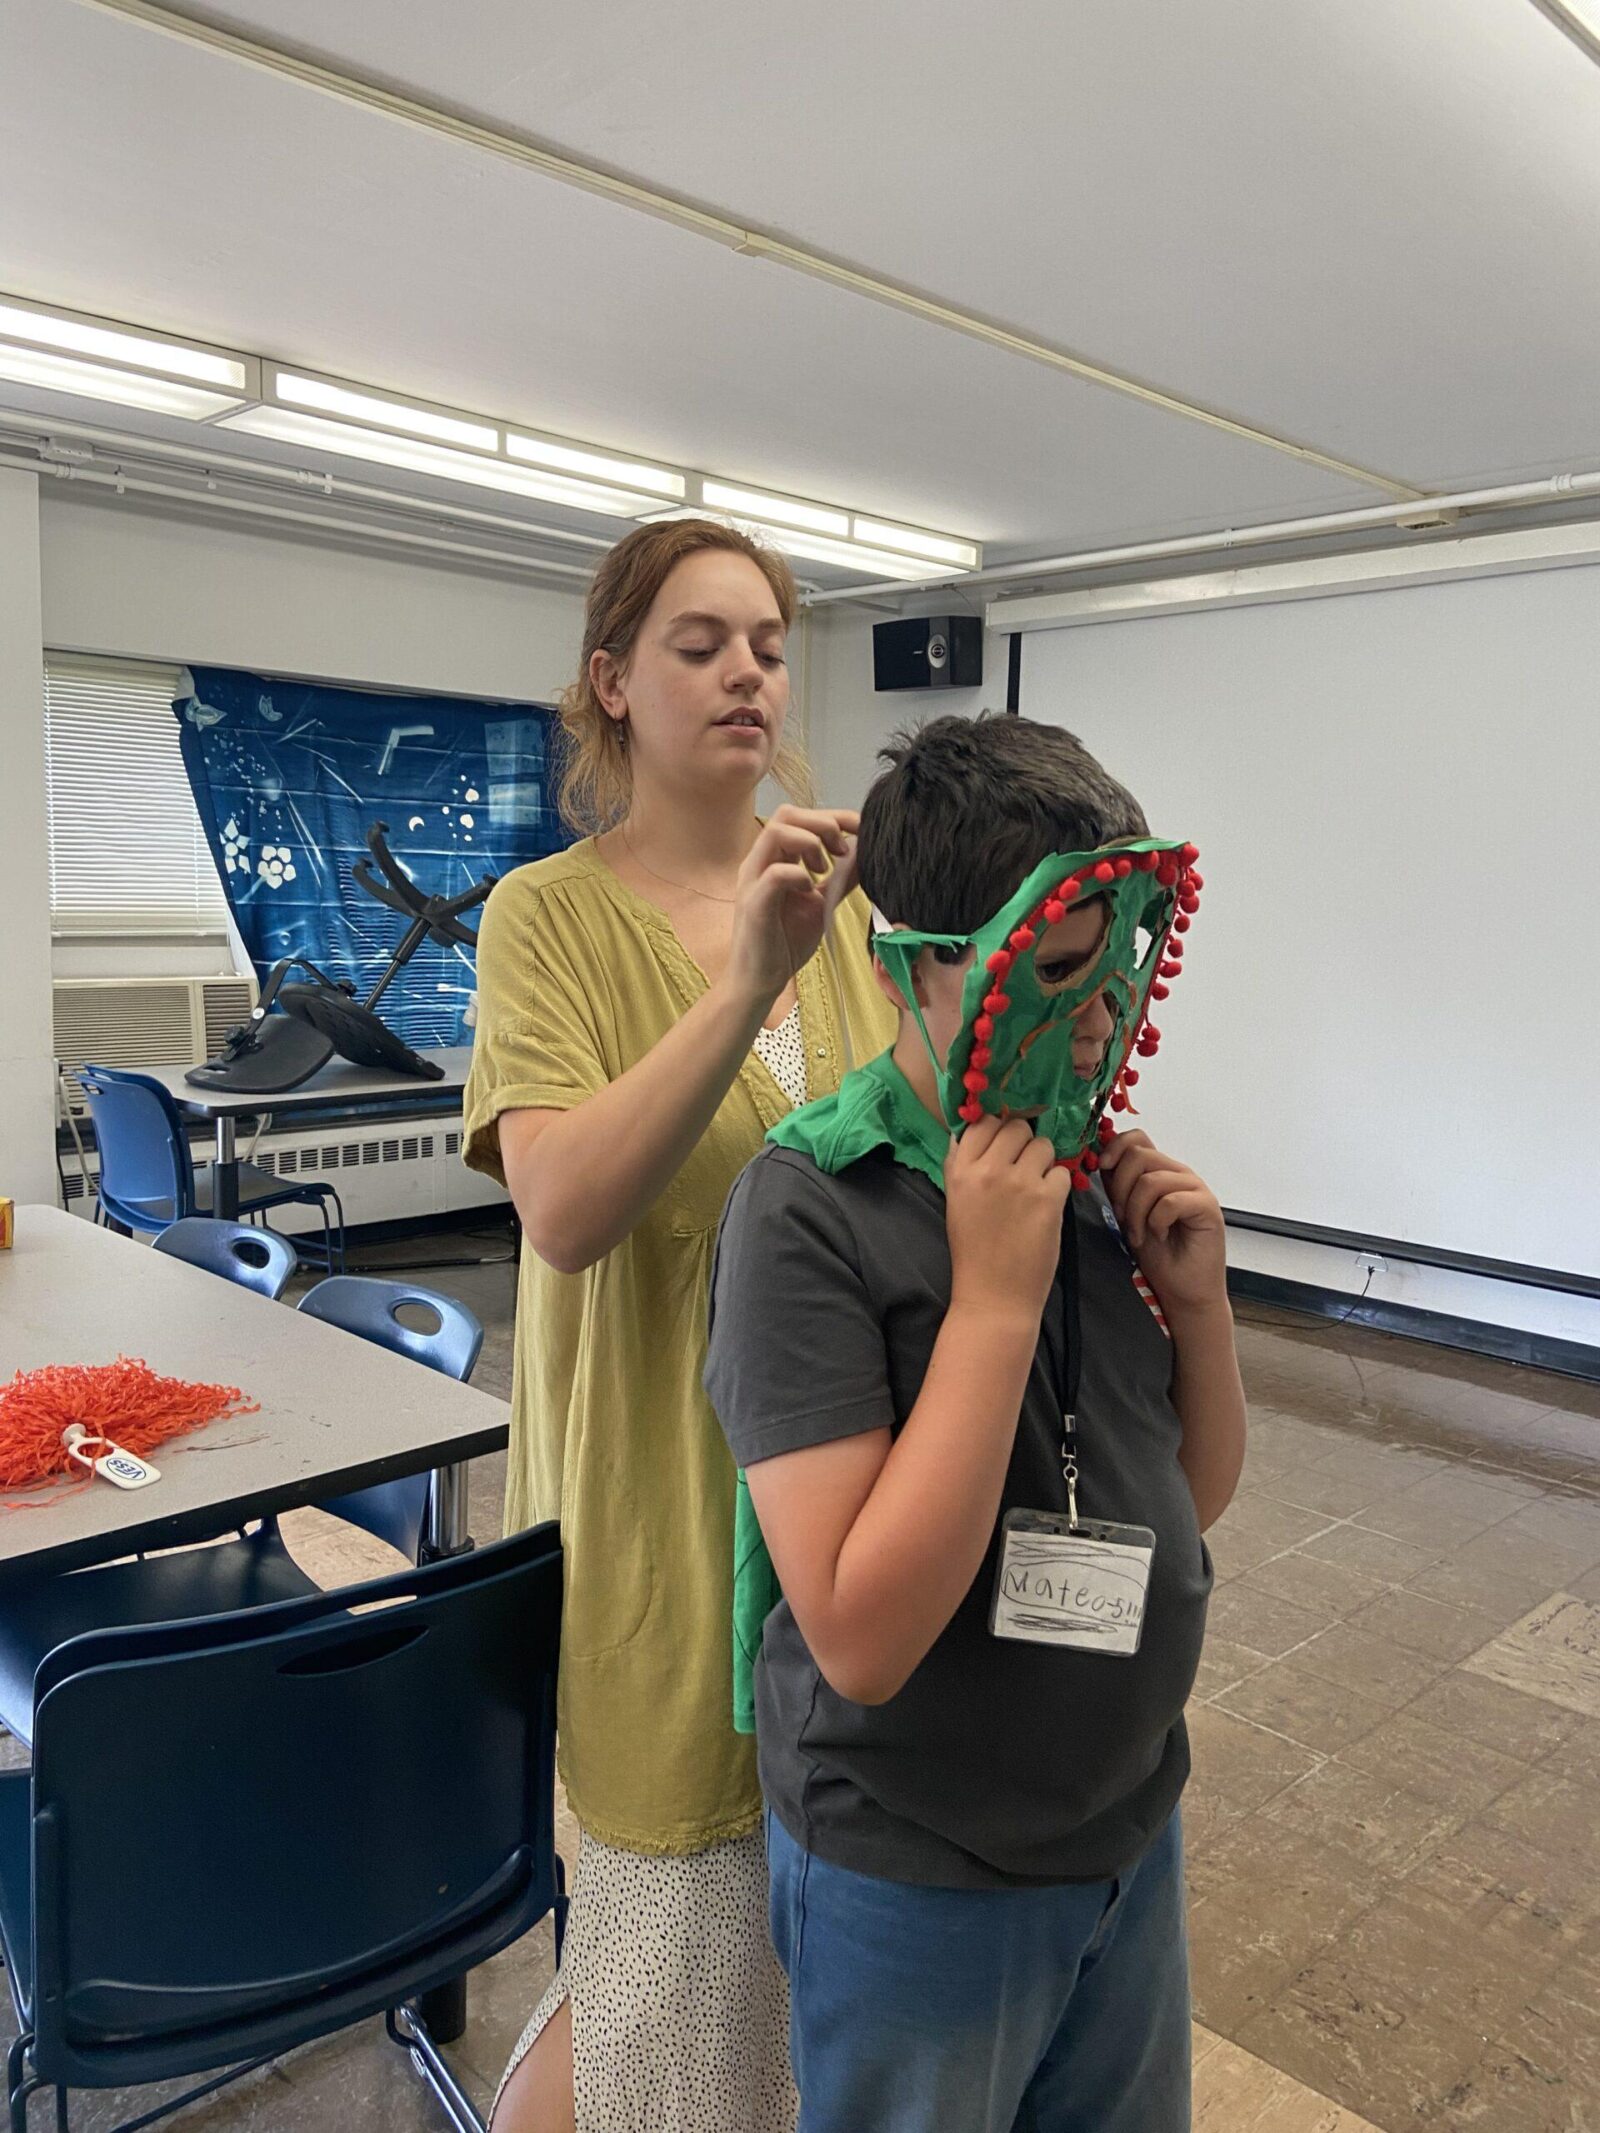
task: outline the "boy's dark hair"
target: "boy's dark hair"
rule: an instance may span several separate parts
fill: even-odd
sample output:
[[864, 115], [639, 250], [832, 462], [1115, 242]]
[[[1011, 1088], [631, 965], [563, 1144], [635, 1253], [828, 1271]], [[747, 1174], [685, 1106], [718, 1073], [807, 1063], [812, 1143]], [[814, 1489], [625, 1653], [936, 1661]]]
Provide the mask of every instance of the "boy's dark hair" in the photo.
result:
[[1141, 806], [1068, 731], [1011, 714], [985, 712], [975, 719], [948, 714], [896, 735], [880, 756], [890, 767], [879, 774], [863, 803], [858, 850], [861, 883], [875, 908], [893, 924], [919, 931], [968, 935], [984, 925], [1043, 860], [1058, 851], [1085, 851], [1149, 833]]

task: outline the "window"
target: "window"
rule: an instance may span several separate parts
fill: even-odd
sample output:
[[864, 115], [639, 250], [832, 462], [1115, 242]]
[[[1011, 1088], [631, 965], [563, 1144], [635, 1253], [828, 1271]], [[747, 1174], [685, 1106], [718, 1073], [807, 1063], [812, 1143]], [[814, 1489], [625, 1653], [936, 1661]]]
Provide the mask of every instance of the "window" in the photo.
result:
[[52, 927], [54, 935], [227, 936], [227, 909], [183, 764], [172, 703], [181, 692], [176, 668], [48, 653], [44, 664]]

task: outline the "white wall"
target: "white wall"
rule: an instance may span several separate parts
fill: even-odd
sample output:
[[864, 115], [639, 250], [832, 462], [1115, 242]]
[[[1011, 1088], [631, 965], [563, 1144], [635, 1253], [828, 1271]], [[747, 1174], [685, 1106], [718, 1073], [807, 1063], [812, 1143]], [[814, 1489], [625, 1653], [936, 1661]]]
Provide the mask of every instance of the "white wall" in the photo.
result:
[[6, 881], [5, 910], [0, 926], [0, 1194], [21, 1201], [55, 1201], [56, 1191], [53, 1152], [54, 1093], [50, 990], [49, 886], [42, 703], [42, 649], [37, 480], [32, 475], [0, 469], [0, 762], [5, 768], [0, 794], [0, 853]]
[[[856, 806], [881, 767], [876, 753], [896, 730], [947, 713], [972, 715], [984, 707], [1003, 709], [1006, 701], [1008, 639], [989, 631], [983, 639], [984, 681], [979, 689], [875, 693], [873, 683], [872, 624], [895, 617], [866, 609], [833, 607], [813, 610], [803, 632], [809, 639], [806, 697], [809, 741], [819, 799], [833, 806]], [[915, 613], [949, 612], [949, 608], [925, 603]]]
[[569, 678], [581, 631], [581, 592], [554, 591], [517, 578], [331, 546], [301, 531], [280, 535], [240, 524], [161, 515], [128, 503], [47, 491], [40, 511], [45, 643], [52, 648], [234, 666], [296, 678], [504, 699], [550, 699]]

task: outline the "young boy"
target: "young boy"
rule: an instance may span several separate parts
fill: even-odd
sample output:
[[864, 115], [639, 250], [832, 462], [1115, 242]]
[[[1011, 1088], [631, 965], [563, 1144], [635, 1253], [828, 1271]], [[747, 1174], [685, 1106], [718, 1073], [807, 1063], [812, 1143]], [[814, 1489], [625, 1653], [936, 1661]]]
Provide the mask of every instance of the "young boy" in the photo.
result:
[[[863, 810], [858, 859], [863, 886], [885, 922], [878, 976], [901, 1013], [899, 1041], [828, 1100], [795, 1114], [734, 1187], [719, 1240], [706, 1385], [748, 1485], [784, 1596], [766, 1620], [755, 1685], [776, 1947], [789, 1975], [801, 2133], [1189, 2133], [1189, 2008], [1178, 1800], [1190, 1766], [1183, 1712], [1198, 1661], [1212, 1571], [1199, 1536], [1230, 1501], [1244, 1452], [1244, 1408], [1228, 1308], [1221, 1209], [1199, 1178], [1134, 1131], [1101, 1141], [1073, 1184], [1044, 1130], [984, 1110], [985, 1074], [968, 1072], [964, 1131], [952, 1144], [945, 1056], [989, 1062], [990, 1033], [963, 1003], [975, 936], [1052, 857], [1125, 846], [1152, 869], [1140, 807], [1067, 732], [1006, 716], [939, 719], [893, 747]], [[1032, 956], [1032, 1042], [1060, 1044], [1064, 1083], [1108, 1084], [1141, 1006], [1112, 906], [1130, 866], [1107, 863], [986, 968]], [[914, 1011], [891, 976], [894, 931], [937, 935], [899, 948]], [[1075, 1628], [1025, 1596], [1067, 1591]], [[1040, 1105], [1039, 1127], [1063, 1132], [1060, 1110]]]

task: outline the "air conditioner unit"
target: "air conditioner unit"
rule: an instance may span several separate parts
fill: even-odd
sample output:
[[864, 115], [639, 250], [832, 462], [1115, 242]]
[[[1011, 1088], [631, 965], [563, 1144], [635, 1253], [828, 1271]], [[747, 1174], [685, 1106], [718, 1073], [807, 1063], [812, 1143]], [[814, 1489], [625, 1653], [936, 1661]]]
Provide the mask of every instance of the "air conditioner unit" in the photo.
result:
[[82, 1116], [83, 1100], [71, 1070], [88, 1063], [136, 1070], [148, 1066], [187, 1066], [217, 1055], [229, 1030], [248, 1019], [258, 993], [255, 978], [230, 973], [198, 977], [103, 979], [57, 979], [53, 985], [54, 1049], [74, 1113]]

